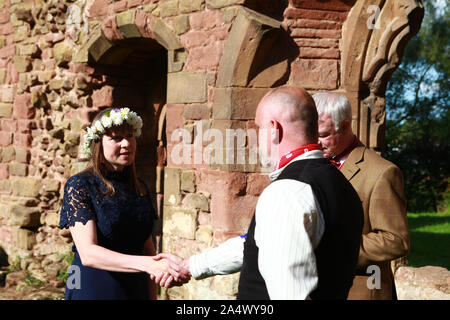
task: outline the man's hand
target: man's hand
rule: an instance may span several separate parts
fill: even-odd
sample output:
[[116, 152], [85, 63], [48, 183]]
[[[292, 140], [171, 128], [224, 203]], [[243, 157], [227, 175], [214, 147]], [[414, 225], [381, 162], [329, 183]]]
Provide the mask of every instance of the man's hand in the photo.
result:
[[163, 275], [165, 276], [161, 278], [157, 277], [156, 282], [161, 286], [167, 288], [175, 286], [180, 286], [186, 283], [190, 280], [191, 276], [189, 269], [189, 259], [184, 259], [175, 255], [168, 253], [160, 253], [152, 258], [157, 261], [161, 259], [165, 259], [167, 261], [168, 265], [169, 274]]

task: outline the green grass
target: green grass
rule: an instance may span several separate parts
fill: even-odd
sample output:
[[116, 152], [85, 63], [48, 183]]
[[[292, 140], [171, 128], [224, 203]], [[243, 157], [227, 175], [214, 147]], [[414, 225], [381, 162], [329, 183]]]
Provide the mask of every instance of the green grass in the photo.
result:
[[420, 267], [428, 265], [439, 266], [450, 269], [450, 208], [448, 205], [446, 211], [438, 213], [408, 213], [408, 220], [410, 232], [411, 249], [408, 257], [409, 265], [413, 267]]

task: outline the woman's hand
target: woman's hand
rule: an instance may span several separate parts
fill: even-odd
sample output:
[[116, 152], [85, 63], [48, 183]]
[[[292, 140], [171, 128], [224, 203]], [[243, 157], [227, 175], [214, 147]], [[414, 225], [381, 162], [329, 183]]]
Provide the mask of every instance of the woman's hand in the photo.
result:
[[151, 280], [153, 280], [157, 283], [158, 283], [163, 279], [167, 278], [170, 274], [169, 273], [169, 266], [167, 261], [165, 260], [157, 260], [153, 258], [155, 257], [147, 257], [149, 260], [145, 271], [150, 275]]
[[161, 286], [167, 288], [175, 286], [180, 286], [190, 281], [191, 275], [189, 269], [189, 259], [184, 259], [175, 255], [168, 253], [161, 253], [152, 258], [159, 261], [168, 261], [168, 268], [170, 275], [162, 277], [160, 281], [155, 281]]

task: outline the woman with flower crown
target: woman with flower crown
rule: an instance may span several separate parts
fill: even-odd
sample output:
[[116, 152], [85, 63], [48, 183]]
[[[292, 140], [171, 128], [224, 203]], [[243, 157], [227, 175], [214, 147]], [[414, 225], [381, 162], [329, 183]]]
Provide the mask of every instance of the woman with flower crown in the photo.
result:
[[135, 168], [136, 138], [141, 135], [142, 120], [136, 113], [127, 108], [103, 110], [95, 117], [91, 126], [87, 128], [83, 150], [90, 158], [89, 166], [83, 171], [69, 178], [65, 186], [60, 222], [60, 228], [69, 228], [74, 242], [74, 257], [66, 287], [66, 300], [111, 299], [156, 299], [156, 284], [152, 280], [168, 279], [166, 260], [157, 261], [152, 258], [155, 254], [151, 233], [156, 215], [149, 196], [149, 192], [144, 182], [137, 178]]

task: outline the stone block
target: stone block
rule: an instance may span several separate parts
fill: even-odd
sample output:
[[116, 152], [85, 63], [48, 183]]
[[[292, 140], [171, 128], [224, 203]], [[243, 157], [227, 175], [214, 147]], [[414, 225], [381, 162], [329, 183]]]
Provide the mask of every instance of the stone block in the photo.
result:
[[207, 77], [205, 72], [180, 72], [176, 73], [168, 73], [167, 96], [167, 103], [201, 103], [207, 101]]
[[418, 268], [404, 267], [400, 267], [395, 274], [395, 282], [397, 294], [399, 300], [450, 300], [450, 271], [445, 268], [434, 266], [427, 266]]
[[197, 214], [197, 211], [193, 209], [186, 209], [178, 207], [170, 207], [164, 206], [163, 223], [163, 233], [168, 235], [172, 235], [186, 239], [194, 240], [195, 238]]
[[6, 132], [0, 131], [0, 146], [5, 147], [11, 145], [13, 140], [13, 133], [10, 132]]
[[0, 68], [0, 85], [5, 84], [7, 75], [7, 69], [5, 68]]
[[57, 180], [54, 180], [46, 179], [43, 184], [43, 190], [47, 192], [59, 192], [61, 186], [61, 182]]
[[51, 212], [47, 212], [45, 216], [44, 221], [47, 226], [54, 227], [59, 227], [59, 221], [60, 217], [59, 212], [53, 211], [49, 211]]
[[103, 107], [111, 107], [113, 104], [113, 92], [114, 88], [111, 86], [104, 86], [100, 89], [94, 91], [92, 95], [92, 103], [94, 108]]
[[213, 118], [218, 120], [231, 119], [241, 120], [254, 119], [256, 110], [259, 102], [262, 98], [269, 90], [265, 88], [215, 88], [214, 91], [213, 114]]
[[15, 178], [12, 182], [12, 193], [14, 196], [25, 197], [30, 197], [34, 198], [38, 197], [42, 188], [42, 183], [40, 179], [32, 178]]
[[28, 175], [28, 167], [26, 164], [20, 163], [9, 163], [8, 165], [9, 169], [9, 173], [14, 176], [20, 176], [24, 177]]
[[180, 42], [178, 37], [174, 31], [167, 24], [164, 20], [160, 19], [155, 19], [152, 24], [151, 28], [154, 34], [156, 40], [164, 46], [168, 50], [174, 50], [179, 49], [183, 47]]
[[2, 147], [1, 158], [1, 162], [6, 163], [13, 161], [15, 158], [15, 150], [13, 146], [8, 146], [3, 148]]
[[5, 180], [9, 178], [9, 175], [8, 166], [9, 165], [1, 163], [3, 164], [0, 164], [0, 181], [2, 184], [0, 187], [2, 191], [6, 191], [9, 193], [11, 192], [10, 187], [9, 180]]
[[181, 13], [187, 13], [191, 12], [200, 11], [204, 9], [204, 6], [205, 0], [179, 0], [179, 9]]
[[320, 1], [300, 0], [291, 0], [290, 2], [291, 6], [295, 8], [306, 9], [320, 10], [329, 11], [348, 11], [352, 8], [353, 2], [337, 0], [332, 0], [324, 2]]
[[189, 29], [189, 19], [188, 15], [181, 15], [174, 18], [172, 23], [174, 31], [178, 34], [182, 34], [186, 33]]
[[183, 191], [192, 193], [195, 192], [195, 171], [189, 170], [191, 171], [183, 171], [181, 175], [181, 190]]
[[29, 230], [20, 228], [17, 228], [13, 229], [13, 242], [15, 247], [19, 249], [30, 250], [31, 250], [36, 243], [36, 234], [33, 232]]
[[195, 120], [206, 119], [210, 119], [211, 115], [211, 107], [210, 109], [207, 105], [199, 104], [195, 104], [193, 105], [189, 105], [185, 106], [184, 111], [184, 118], [187, 119]]
[[177, 168], [173, 168], [167, 167], [164, 170], [164, 194], [165, 198], [170, 196], [173, 195], [180, 195], [181, 193], [180, 184], [181, 186], [181, 169]]
[[142, 36], [138, 28], [135, 23], [135, 19], [136, 13], [134, 10], [129, 10], [119, 14], [116, 16], [117, 26], [124, 38], [138, 38], [142, 37]]
[[206, 243], [206, 244], [211, 245], [213, 240], [213, 228], [210, 226], [199, 226], [195, 234], [195, 240]]
[[338, 68], [338, 61], [334, 60], [316, 59], [301, 59], [303, 60], [298, 60], [292, 63], [292, 70], [289, 82], [290, 85], [302, 87], [306, 89], [325, 90], [332, 90], [337, 88], [339, 75]]
[[67, 65], [72, 59], [74, 52], [73, 48], [69, 46], [66, 42], [60, 42], [55, 45], [53, 49], [54, 55], [56, 62], [57, 66], [60, 66]]
[[8, 221], [8, 225], [23, 227], [37, 227], [40, 223], [40, 217], [41, 213], [39, 208], [35, 207], [33, 208], [29, 207], [25, 207], [17, 205], [13, 205], [10, 209], [10, 213]]
[[206, 0], [206, 4], [208, 8], [212, 8], [217, 9], [222, 8], [228, 6], [237, 5], [241, 5], [245, 3], [245, 0]]
[[198, 209], [202, 211], [207, 212], [209, 211], [209, 202], [207, 198], [202, 194], [187, 194], [184, 199], [183, 198], [182, 204], [184, 207], [194, 209]]
[[32, 67], [32, 63], [30, 57], [24, 56], [20, 56], [16, 55], [13, 59], [13, 62], [16, 69], [18, 73], [26, 72], [30, 71]]
[[27, 39], [28, 38], [30, 33], [29, 26], [27, 25], [22, 25], [24, 26], [19, 26], [19, 27], [15, 29], [13, 37], [15, 43], [16, 42], [20, 42]]
[[162, 18], [166, 17], [173, 16], [177, 15], [178, 11], [179, 0], [170, 0], [160, 4], [159, 9], [160, 7], [160, 14]]
[[25, 94], [20, 94], [15, 96], [14, 103], [14, 113], [17, 119], [33, 119], [36, 113], [35, 107], [34, 109], [31, 102], [31, 94], [27, 93], [23, 93]]
[[0, 118], [11, 118], [11, 117], [13, 113], [13, 105], [10, 103], [0, 103]]

